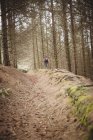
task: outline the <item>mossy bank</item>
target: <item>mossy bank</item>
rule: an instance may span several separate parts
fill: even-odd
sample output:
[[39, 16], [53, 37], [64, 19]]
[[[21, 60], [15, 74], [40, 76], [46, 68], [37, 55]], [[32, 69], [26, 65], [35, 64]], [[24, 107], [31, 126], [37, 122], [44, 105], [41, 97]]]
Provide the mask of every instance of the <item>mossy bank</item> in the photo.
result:
[[93, 97], [90, 93], [89, 95], [88, 88], [80, 86], [74, 86], [72, 87], [71, 87], [67, 89], [67, 93], [71, 100], [72, 105], [73, 104], [75, 108], [75, 112], [79, 119], [81, 124], [87, 128], [89, 132], [89, 136], [88, 136], [87, 140], [93, 140]]

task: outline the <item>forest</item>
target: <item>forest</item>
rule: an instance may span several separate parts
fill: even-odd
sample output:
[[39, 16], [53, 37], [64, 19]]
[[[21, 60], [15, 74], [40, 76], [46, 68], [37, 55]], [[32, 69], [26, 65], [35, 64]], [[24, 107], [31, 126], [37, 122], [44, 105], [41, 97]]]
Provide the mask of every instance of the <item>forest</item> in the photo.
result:
[[[0, 140], [93, 140], [93, 1], [91, 0], [0, 0]], [[46, 57], [46, 63], [44, 62]]]
[[24, 67], [27, 69], [40, 69], [44, 68], [43, 60], [46, 55], [49, 59], [49, 68], [63, 68], [75, 73], [76, 74], [83, 75], [89, 77], [93, 74], [93, 17], [93, 4], [92, 0], [35, 0], [23, 0], [25, 1], [17, 0], [0, 0], [1, 6], [1, 18], [0, 51], [0, 63], [8, 66], [19, 67]]

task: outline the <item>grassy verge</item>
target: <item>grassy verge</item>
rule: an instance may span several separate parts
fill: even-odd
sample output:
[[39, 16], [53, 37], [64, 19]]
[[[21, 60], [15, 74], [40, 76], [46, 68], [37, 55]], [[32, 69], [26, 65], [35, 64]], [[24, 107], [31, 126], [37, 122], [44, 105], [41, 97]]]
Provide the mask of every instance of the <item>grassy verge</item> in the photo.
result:
[[78, 117], [82, 125], [83, 125], [88, 129], [89, 133], [89, 135], [88, 140], [93, 140], [93, 98], [90, 94], [89, 96], [88, 89], [80, 86], [81, 87], [75, 86], [72, 87], [68, 88], [67, 91], [68, 95], [71, 99], [71, 103], [75, 106], [75, 110], [76, 114]]

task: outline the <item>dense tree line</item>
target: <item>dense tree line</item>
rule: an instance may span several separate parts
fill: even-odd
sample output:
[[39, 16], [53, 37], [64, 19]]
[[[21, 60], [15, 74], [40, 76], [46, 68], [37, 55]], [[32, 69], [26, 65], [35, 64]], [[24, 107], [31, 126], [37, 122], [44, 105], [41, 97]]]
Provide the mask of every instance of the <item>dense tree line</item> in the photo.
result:
[[[36, 68], [34, 69], [40, 68], [44, 68], [43, 60], [46, 55], [49, 59], [49, 68], [65, 68], [74, 73], [86, 76], [91, 77], [93, 69], [93, 4], [92, 0], [40, 0], [42, 1], [34, 0], [23, 0], [25, 1], [17, 0], [0, 0], [1, 6], [1, 20], [2, 24], [1, 39], [1, 46], [0, 62], [5, 65], [17, 67], [21, 59], [30, 58], [31, 62], [31, 67]], [[2, 46], [3, 48], [3, 54], [2, 51]]]

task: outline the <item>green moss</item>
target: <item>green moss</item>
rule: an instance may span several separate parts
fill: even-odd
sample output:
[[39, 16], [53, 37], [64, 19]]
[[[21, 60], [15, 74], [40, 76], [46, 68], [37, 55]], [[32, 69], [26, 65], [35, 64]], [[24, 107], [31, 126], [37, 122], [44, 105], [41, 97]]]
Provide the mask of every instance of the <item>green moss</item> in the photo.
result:
[[67, 89], [68, 94], [72, 94], [76, 92], [78, 88], [76, 87], [78, 86], [74, 86]]
[[[92, 96], [87, 93], [87, 89], [79, 86], [78, 88], [78, 86], [74, 86], [74, 87], [69, 88], [67, 91], [69, 98], [70, 96], [71, 102], [74, 106], [75, 108], [75, 112], [79, 119], [81, 123], [82, 124], [88, 128], [90, 127], [90, 124], [88, 124], [89, 120], [88, 122], [89, 116], [88, 118], [89, 114], [89, 113], [93, 112], [93, 100]], [[91, 140], [93, 139], [93, 124], [91, 124], [91, 126], [92, 130], [91, 128], [89, 132], [89, 137], [91, 137], [87, 140]], [[92, 136], [92, 139], [91, 138]]]
[[7, 89], [3, 88], [1, 89], [0, 90], [0, 96], [4, 98], [7, 96], [9, 96], [10, 92], [10, 89]]

